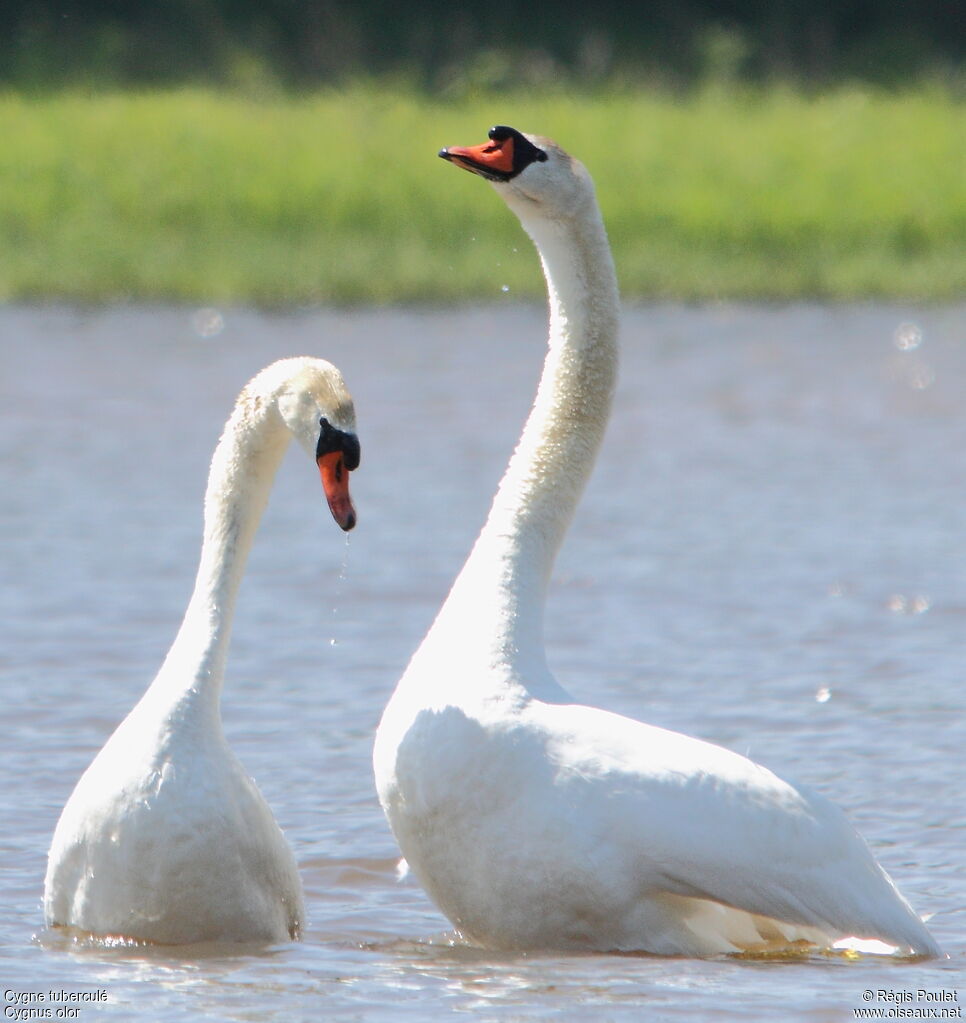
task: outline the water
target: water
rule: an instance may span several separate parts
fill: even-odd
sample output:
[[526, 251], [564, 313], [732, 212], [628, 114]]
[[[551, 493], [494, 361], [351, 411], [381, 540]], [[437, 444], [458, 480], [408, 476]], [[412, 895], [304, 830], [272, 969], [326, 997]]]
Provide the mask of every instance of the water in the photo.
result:
[[[80, 1004], [79, 1020], [427, 1020], [458, 1012], [480, 1020], [844, 1020], [920, 989], [966, 997], [966, 881], [963, 870], [966, 725], [964, 548], [966, 457], [966, 308], [629, 308], [624, 321], [622, 379], [607, 443], [559, 563], [548, 614], [550, 661], [575, 697], [725, 744], [824, 792], [845, 808], [952, 957], [921, 963], [812, 957], [793, 962], [696, 961], [620, 956], [497, 955], [450, 944], [447, 924], [410, 879], [396, 880], [396, 849], [374, 796], [369, 757], [378, 715], [473, 541], [531, 398], [543, 352], [544, 310], [513, 306], [478, 310], [330, 312], [274, 316], [231, 310], [124, 309], [101, 312], [14, 308], [0, 310], [3, 575], [0, 579], [0, 693], [6, 710], [0, 795], [0, 971], [9, 1019], [13, 992], [106, 992], [106, 1002]], [[314, 467], [293, 447], [280, 474], [242, 590], [225, 693], [225, 730], [293, 843], [305, 883], [309, 920], [303, 943], [247, 952], [81, 948], [43, 931], [40, 905], [46, 850], [60, 809], [80, 773], [150, 680], [175, 632], [193, 580], [207, 461], [236, 392], [254, 372], [278, 356], [320, 354], [341, 366], [356, 397], [364, 459], [352, 482], [360, 524], [347, 543], [327, 515]]]

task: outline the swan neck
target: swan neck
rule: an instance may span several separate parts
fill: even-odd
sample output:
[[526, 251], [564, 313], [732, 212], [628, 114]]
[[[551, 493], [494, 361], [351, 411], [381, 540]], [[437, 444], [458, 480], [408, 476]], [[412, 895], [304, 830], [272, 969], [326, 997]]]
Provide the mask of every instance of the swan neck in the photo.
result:
[[584, 204], [564, 217], [538, 216], [508, 200], [538, 249], [547, 283], [549, 303], [549, 345], [535, 401], [516, 449], [499, 486], [486, 523], [449, 599], [465, 611], [467, 601], [474, 607], [474, 615], [490, 615], [489, 640], [507, 660], [530, 651], [543, 661], [542, 606], [554, 561], [593, 466], [606, 429], [617, 373], [617, 338], [619, 303], [616, 277], [604, 226], [592, 192]]
[[178, 634], [152, 687], [174, 701], [201, 699], [217, 713], [238, 592], [251, 546], [271, 490], [272, 483], [291, 436], [274, 404], [264, 405], [240, 402], [228, 421], [212, 458], [204, 504], [204, 528], [201, 554], [193, 592]]

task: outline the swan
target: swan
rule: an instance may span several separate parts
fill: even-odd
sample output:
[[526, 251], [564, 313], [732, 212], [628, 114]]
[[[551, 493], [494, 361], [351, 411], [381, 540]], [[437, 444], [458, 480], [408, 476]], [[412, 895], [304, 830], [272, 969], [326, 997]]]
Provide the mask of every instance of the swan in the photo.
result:
[[892, 951], [936, 956], [940, 948], [844, 816], [830, 801], [725, 748], [594, 707], [575, 704], [548, 669], [543, 642], [543, 608], [552, 565], [603, 438], [615, 385], [619, 302], [614, 267], [591, 179], [581, 164], [548, 139], [497, 125], [482, 146], [443, 148], [439, 156], [488, 180], [519, 219], [539, 251], [549, 294], [549, 350], [531, 413], [493, 501], [487, 520], [438, 615], [391, 696], [377, 730], [372, 760], [379, 799], [408, 867], [464, 939], [491, 949], [628, 951], [690, 956], [785, 951], [790, 947], [828, 947], [846, 938], [869, 939]]
[[233, 613], [245, 563], [277, 469], [291, 436], [295, 436], [316, 459], [331, 513], [342, 530], [352, 530], [356, 519], [348, 488], [348, 473], [360, 462], [353, 403], [337, 368], [322, 359], [303, 357], [277, 361], [260, 372], [243, 388], [213, 455], [204, 504], [204, 535], [196, 583], [179, 631], [154, 681], [81, 776], [58, 821], [50, 847], [43, 908], [47, 926], [71, 928], [97, 936], [169, 944], [204, 942], [277, 942], [298, 938], [304, 917], [302, 888], [295, 858], [269, 807], [225, 740], [220, 713], [220, 699]]

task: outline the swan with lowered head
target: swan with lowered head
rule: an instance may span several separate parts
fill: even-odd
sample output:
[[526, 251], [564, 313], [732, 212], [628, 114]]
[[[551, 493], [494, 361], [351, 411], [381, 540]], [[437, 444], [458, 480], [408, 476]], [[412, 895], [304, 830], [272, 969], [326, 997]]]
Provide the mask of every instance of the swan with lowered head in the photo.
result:
[[875, 939], [905, 953], [938, 954], [937, 944], [840, 811], [824, 799], [721, 747], [593, 707], [576, 705], [550, 674], [543, 647], [543, 608], [552, 565], [604, 435], [616, 377], [619, 300], [613, 263], [590, 177], [584, 167], [548, 139], [495, 126], [484, 145], [443, 149], [440, 156], [491, 181], [531, 237], [541, 257], [551, 304], [549, 348], [534, 405], [475, 545], [427, 635], [400, 680], [379, 725], [373, 754], [378, 795], [403, 855], [421, 883], [465, 939], [494, 948], [620, 950], [690, 955], [780, 950], [800, 941], [823, 948], [847, 938]]
[[302, 887], [293, 853], [263, 797], [225, 741], [220, 712], [220, 698], [234, 607], [247, 556], [284, 452], [293, 434], [316, 459], [331, 512], [342, 530], [354, 528], [355, 514], [348, 491], [348, 473], [360, 462], [353, 404], [338, 369], [323, 360], [305, 357], [280, 360], [258, 373], [242, 391], [213, 455], [204, 505], [204, 537], [195, 587], [179, 631], [152, 685], [106, 743], [77, 784], [58, 821], [49, 854], [43, 903], [47, 925], [68, 927], [92, 934], [168, 944], [214, 941], [275, 942], [298, 938], [304, 917]]

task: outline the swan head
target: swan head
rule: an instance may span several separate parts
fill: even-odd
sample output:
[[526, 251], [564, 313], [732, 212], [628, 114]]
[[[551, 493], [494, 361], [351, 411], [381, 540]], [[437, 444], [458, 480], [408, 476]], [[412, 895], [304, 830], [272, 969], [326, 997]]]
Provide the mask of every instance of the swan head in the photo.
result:
[[593, 199], [593, 187], [589, 175], [581, 163], [572, 157], [551, 140], [542, 136], [524, 133], [505, 125], [498, 125], [489, 129], [487, 142], [476, 146], [464, 147], [452, 146], [440, 150], [438, 156], [490, 181], [511, 207], [521, 215], [541, 212], [552, 218], [563, 219], [582, 208], [588, 198]]
[[259, 374], [249, 385], [251, 397], [273, 401], [285, 425], [317, 464], [329, 508], [337, 524], [346, 532], [356, 524], [356, 515], [349, 492], [349, 473], [360, 465], [360, 452], [353, 401], [340, 372], [334, 365], [322, 359], [303, 357], [280, 360]]

